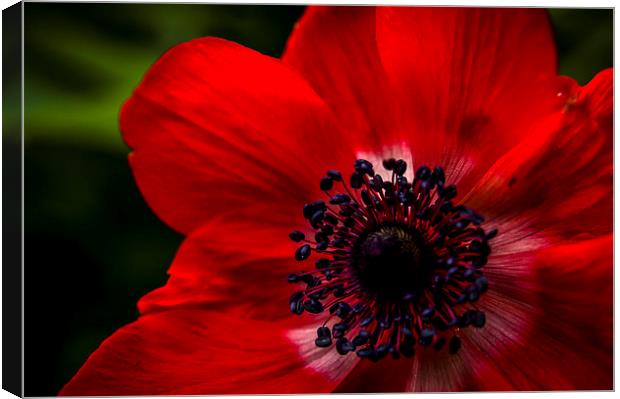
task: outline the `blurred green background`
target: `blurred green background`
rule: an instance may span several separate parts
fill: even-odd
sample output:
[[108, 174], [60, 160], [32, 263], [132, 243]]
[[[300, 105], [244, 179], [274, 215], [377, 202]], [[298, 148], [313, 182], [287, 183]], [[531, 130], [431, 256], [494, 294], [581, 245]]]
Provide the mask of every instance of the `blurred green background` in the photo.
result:
[[[303, 11], [303, 7], [291, 6], [165, 5], [143, 4], [53, 4], [25, 3], [25, 10], [25, 324], [25, 395], [30, 396], [54, 396], [99, 344], [116, 329], [137, 317], [136, 302], [145, 293], [165, 283], [166, 271], [182, 238], [159, 221], [146, 205], [135, 186], [126, 160], [128, 149], [121, 139], [117, 126], [118, 109], [153, 62], [171, 46], [193, 38], [210, 35], [230, 39], [270, 55], [279, 56], [292, 27]], [[613, 19], [611, 10], [562, 10], [551, 11], [560, 57], [560, 72], [585, 83], [599, 70], [612, 65], [612, 41]], [[9, 122], [17, 129], [18, 119]], [[10, 86], [20, 82], [4, 82]]]

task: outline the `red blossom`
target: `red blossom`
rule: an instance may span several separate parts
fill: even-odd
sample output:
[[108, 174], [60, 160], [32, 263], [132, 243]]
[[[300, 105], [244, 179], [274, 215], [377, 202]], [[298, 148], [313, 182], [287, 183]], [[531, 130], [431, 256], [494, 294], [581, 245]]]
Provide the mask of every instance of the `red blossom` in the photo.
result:
[[[270, 58], [234, 43], [214, 38], [197, 39], [172, 48], [152, 67], [121, 111], [120, 126], [126, 141], [133, 150], [129, 158], [136, 181], [151, 208], [171, 227], [187, 236], [170, 268], [168, 284], [144, 296], [138, 304], [141, 316], [106, 339], [62, 391], [61, 395], [91, 395], [428, 391], [612, 389], [612, 69], [602, 71], [585, 87], [556, 74], [555, 48], [547, 14], [541, 9], [310, 7], [294, 30], [282, 60]], [[320, 316], [291, 317], [286, 301], [292, 291], [284, 279], [299, 268], [291, 255], [296, 248], [286, 237], [293, 228], [305, 225], [300, 206], [322, 195], [317, 183], [327, 169], [349, 170], [356, 158], [379, 159], [394, 157], [446, 168], [446, 180], [459, 185], [459, 201], [486, 216], [486, 223], [499, 229], [485, 273], [491, 285], [478, 304], [488, 315], [485, 329], [461, 332], [462, 348], [458, 354], [421, 350], [411, 359], [387, 359], [375, 363], [314, 346], [316, 327], [323, 322]]]

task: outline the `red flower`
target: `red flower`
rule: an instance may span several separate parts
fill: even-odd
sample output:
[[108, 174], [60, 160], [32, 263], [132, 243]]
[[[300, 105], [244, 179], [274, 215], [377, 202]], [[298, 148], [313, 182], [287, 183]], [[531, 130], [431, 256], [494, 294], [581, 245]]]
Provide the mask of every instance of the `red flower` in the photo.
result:
[[[60, 394], [81, 395], [612, 389], [612, 70], [604, 70], [582, 88], [569, 78], [557, 77], [554, 45], [547, 15], [538, 9], [310, 7], [293, 33], [281, 61], [218, 38], [197, 39], [169, 50], [151, 69], [121, 112], [121, 130], [133, 153], [129, 157], [137, 182], [152, 209], [173, 228], [187, 236], [170, 269], [168, 284], [139, 300], [139, 319], [108, 337]], [[331, 288], [326, 271], [289, 277], [309, 285], [291, 299], [292, 316], [286, 302], [295, 289], [284, 282], [287, 276], [324, 255], [342, 291], [312, 296], [318, 281]], [[339, 295], [344, 305], [331, 311], [375, 315], [366, 339], [360, 331], [361, 315], [343, 327], [350, 340], [358, 334], [357, 349], [344, 340], [326, 308]], [[325, 197], [317, 183], [322, 179], [333, 204], [310, 204], [304, 210], [309, 241], [318, 230], [315, 244], [292, 244], [285, 236], [306, 225], [301, 205]], [[406, 272], [396, 268], [407, 261], [417, 268]], [[357, 198], [358, 208], [337, 192]], [[375, 173], [394, 185], [381, 186]], [[421, 288], [399, 277], [414, 277]]]

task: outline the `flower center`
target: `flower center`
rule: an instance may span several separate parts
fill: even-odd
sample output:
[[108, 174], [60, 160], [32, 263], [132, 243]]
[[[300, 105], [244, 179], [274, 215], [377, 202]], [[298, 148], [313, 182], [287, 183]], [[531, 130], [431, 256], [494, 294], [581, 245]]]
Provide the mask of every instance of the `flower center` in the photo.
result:
[[426, 286], [430, 277], [430, 269], [424, 253], [425, 248], [423, 242], [417, 238], [415, 232], [404, 226], [395, 226], [385, 225], [374, 231], [368, 233], [366, 237], [360, 237], [353, 249], [352, 264], [357, 273], [362, 286], [367, 290], [386, 300], [397, 300], [408, 292], [418, 292]]
[[315, 269], [289, 275], [289, 283], [304, 283], [306, 287], [290, 296], [289, 302], [292, 313], [299, 315], [304, 313], [325, 314], [324, 323], [317, 328], [316, 346], [329, 348], [336, 340], [336, 351], [342, 355], [354, 352], [360, 357], [376, 361], [390, 354], [395, 358], [414, 356], [414, 346], [431, 346], [438, 351], [447, 346], [450, 353], [457, 353], [461, 345], [460, 330], [469, 326], [484, 327], [486, 315], [475, 306], [479, 298], [487, 290], [488, 282], [482, 271], [491, 250], [488, 242], [498, 233], [496, 229], [486, 232], [481, 226], [484, 218], [469, 208], [452, 203], [457, 194], [455, 185], [445, 185], [445, 174], [441, 167], [431, 169], [425, 166], [418, 168], [411, 183], [404, 175], [408, 166], [403, 160], [387, 159], [382, 166], [392, 174], [386, 180], [374, 171], [373, 165], [365, 160], [357, 160], [347, 186], [339, 171], [330, 170], [319, 184], [329, 202], [317, 201], [304, 205], [303, 214], [314, 231], [314, 239], [307, 239], [305, 232], [293, 231], [288, 237], [301, 244], [295, 252], [295, 260], [303, 262], [316, 254]]

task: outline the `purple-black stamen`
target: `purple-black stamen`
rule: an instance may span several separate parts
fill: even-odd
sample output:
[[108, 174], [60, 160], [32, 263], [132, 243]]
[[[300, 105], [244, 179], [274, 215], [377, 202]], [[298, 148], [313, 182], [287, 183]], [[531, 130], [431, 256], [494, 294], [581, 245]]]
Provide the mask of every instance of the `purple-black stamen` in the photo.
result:
[[297, 242], [299, 242], [305, 239], [305, 235], [303, 232], [299, 231], [294, 231], [289, 234], [289, 238], [294, 241]]
[[324, 191], [331, 190], [333, 186], [333, 182], [334, 182], [333, 178], [329, 177], [325, 177], [321, 179], [320, 184], [320, 189]]
[[[488, 289], [489, 283], [482, 270], [491, 252], [489, 241], [497, 235], [497, 229], [485, 231], [481, 226], [485, 219], [470, 208], [452, 202], [457, 196], [456, 185], [445, 185], [445, 171], [440, 167], [419, 166], [412, 182], [404, 176], [408, 165], [404, 160], [388, 159], [383, 161], [383, 166], [392, 176], [380, 176], [369, 161], [362, 159], [355, 161], [348, 188], [339, 170], [329, 170], [319, 183], [330, 201], [317, 201], [304, 205], [303, 214], [315, 232], [309, 233], [296, 230], [289, 234], [290, 239], [301, 244], [295, 252], [295, 260], [302, 261], [316, 255], [314, 271], [289, 274], [289, 283], [304, 283], [306, 288], [295, 293], [289, 299], [291, 312], [300, 315], [305, 312], [325, 315], [324, 324], [317, 329], [316, 346], [326, 348], [335, 344], [337, 353], [344, 355], [355, 352], [359, 357], [377, 361], [390, 354], [394, 358], [415, 356], [415, 345], [457, 353], [461, 346], [460, 329], [469, 327], [482, 328], [486, 323], [486, 314], [476, 308], [477, 301]], [[337, 192], [335, 181], [343, 192]]]

